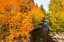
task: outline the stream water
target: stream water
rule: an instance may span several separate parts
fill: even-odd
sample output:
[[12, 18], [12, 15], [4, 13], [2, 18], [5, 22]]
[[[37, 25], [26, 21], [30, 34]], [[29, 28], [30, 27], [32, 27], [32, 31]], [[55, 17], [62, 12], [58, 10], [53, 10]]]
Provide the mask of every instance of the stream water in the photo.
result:
[[32, 36], [30, 40], [30, 42], [56, 42], [54, 41], [53, 41], [50, 35], [48, 35], [49, 33], [49, 26], [48, 28], [49, 25], [47, 20], [45, 21], [40, 23], [38, 27], [37, 27], [31, 32], [31, 36]]

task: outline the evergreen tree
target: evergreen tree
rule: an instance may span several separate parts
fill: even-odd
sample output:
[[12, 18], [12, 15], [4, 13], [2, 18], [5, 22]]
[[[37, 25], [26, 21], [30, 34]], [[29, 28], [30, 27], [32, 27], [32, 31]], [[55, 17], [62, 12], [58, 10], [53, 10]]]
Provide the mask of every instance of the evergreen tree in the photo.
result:
[[26, 0], [29, 2], [33, 2], [34, 4], [34, 0]]
[[38, 4], [36, 2], [36, 7], [38, 7]]
[[44, 8], [43, 9], [43, 5], [40, 5], [40, 8], [43, 12], [44, 10], [44, 12], [46, 16], [46, 12]]

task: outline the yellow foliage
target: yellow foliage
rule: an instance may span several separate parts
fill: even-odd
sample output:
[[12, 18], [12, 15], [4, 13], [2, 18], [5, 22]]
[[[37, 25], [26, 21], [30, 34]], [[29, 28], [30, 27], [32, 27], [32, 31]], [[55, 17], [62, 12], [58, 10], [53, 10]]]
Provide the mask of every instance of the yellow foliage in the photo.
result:
[[51, 0], [49, 7], [50, 7], [49, 15], [49, 19], [52, 23], [52, 27], [53, 31], [60, 31], [58, 30], [62, 31], [64, 31], [60, 29], [64, 29], [64, 25], [63, 27], [64, 23], [64, 9], [63, 11], [64, 7], [64, 3], [63, 5], [64, 1], [64, 0]]
[[43, 12], [38, 8], [35, 7], [32, 11], [33, 15], [33, 25], [36, 26], [43, 20], [44, 16], [44, 12]]

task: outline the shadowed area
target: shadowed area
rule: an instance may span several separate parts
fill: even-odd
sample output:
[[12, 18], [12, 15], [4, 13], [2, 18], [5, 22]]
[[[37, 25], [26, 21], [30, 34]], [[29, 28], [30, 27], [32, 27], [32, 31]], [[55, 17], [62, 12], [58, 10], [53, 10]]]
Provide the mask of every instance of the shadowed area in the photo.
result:
[[32, 38], [31, 36], [31, 42], [56, 42], [52, 40], [51, 36], [47, 35], [49, 34], [49, 26], [48, 28], [49, 24], [47, 23], [50, 23], [46, 20], [45, 20], [41, 22], [38, 27], [36, 27], [31, 33]]

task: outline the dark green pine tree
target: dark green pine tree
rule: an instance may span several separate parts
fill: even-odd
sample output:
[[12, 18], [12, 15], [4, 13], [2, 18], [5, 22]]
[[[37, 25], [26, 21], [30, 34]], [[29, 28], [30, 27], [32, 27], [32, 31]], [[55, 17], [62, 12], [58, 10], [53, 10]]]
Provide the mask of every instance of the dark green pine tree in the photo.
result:
[[34, 0], [30, 0], [33, 2], [34, 4]]
[[34, 4], [34, 0], [25, 0], [28, 2], [33, 2]]
[[36, 7], [38, 7], [38, 4], [36, 2]]
[[44, 8], [43, 9], [43, 5], [40, 5], [40, 8], [43, 12], [44, 10], [44, 12], [46, 16], [46, 12]]

